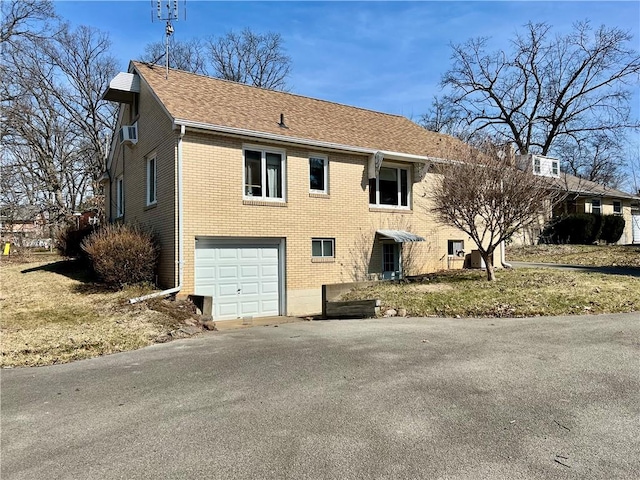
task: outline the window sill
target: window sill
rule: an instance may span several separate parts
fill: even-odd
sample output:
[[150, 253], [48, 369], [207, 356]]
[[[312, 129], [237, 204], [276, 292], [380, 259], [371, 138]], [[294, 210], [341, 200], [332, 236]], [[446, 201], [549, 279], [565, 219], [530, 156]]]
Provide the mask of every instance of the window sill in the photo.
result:
[[147, 211], [153, 209], [157, 207], [157, 202], [151, 204], [149, 204], [144, 207], [144, 211]]
[[250, 200], [244, 199], [243, 201], [243, 205], [265, 206], [274, 207], [287, 207], [288, 205], [286, 202], [282, 201], [255, 200]]
[[385, 207], [369, 205], [369, 211], [372, 212], [394, 213], [398, 213], [411, 214], [414, 212], [411, 209], [407, 208], [389, 207]]
[[327, 193], [315, 192], [309, 192], [309, 197], [312, 198], [320, 198], [329, 199], [330, 197], [331, 196]]
[[312, 263], [335, 263], [335, 257], [312, 257], [311, 260]]

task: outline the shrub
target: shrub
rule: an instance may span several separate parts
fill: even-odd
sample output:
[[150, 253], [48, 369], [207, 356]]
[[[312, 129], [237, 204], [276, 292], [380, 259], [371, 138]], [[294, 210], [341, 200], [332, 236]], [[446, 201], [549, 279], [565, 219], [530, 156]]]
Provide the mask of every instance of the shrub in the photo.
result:
[[144, 283], [154, 283], [159, 250], [152, 235], [138, 226], [125, 224], [110, 224], [99, 229], [85, 240], [82, 247], [89, 257], [93, 269], [103, 283], [109, 286], [121, 288], [125, 285]]
[[566, 243], [575, 244], [592, 244], [599, 239], [603, 226], [602, 216], [600, 215], [585, 213], [573, 214], [556, 219], [546, 227], [542, 235], [543, 238], [550, 239], [551, 243], [558, 243], [562, 244]]
[[608, 243], [616, 243], [621, 237], [623, 233], [625, 226], [625, 221], [623, 217], [619, 215], [603, 215], [603, 221], [602, 232], [600, 236], [600, 239]]
[[82, 242], [95, 231], [95, 226], [86, 226], [79, 228], [74, 224], [69, 224], [56, 231], [55, 244], [56, 248], [61, 255], [68, 258], [81, 258], [85, 257], [85, 253], [82, 248]]

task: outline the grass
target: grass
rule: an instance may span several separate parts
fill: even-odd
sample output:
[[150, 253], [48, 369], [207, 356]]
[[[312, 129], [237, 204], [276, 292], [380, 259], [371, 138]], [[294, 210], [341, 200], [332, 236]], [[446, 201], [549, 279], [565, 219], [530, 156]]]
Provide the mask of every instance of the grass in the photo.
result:
[[8, 262], [4, 258], [1, 265], [2, 277], [0, 296], [0, 332], [2, 336], [0, 366], [35, 366], [61, 363], [144, 347], [178, 328], [187, 313], [168, 304], [177, 303], [158, 300], [148, 303], [129, 305], [128, 299], [148, 292], [149, 288], [139, 287], [117, 292], [106, 290], [93, 283], [87, 272], [72, 261], [61, 261], [59, 257], [47, 257], [49, 261]]
[[507, 261], [515, 261], [545, 263], [553, 263], [592, 266], [640, 267], [640, 245], [548, 245], [544, 245], [508, 247], [506, 253]]
[[640, 311], [640, 278], [627, 276], [610, 275], [542, 269], [521, 269], [517, 270], [500, 270], [496, 272], [497, 282], [487, 282], [483, 271], [450, 271], [429, 275], [420, 281], [409, 283], [382, 282], [373, 286], [352, 291], [343, 296], [344, 301], [376, 298], [381, 300], [383, 307], [396, 309], [405, 308], [409, 316], [482, 317], [514, 317], [608, 313]]

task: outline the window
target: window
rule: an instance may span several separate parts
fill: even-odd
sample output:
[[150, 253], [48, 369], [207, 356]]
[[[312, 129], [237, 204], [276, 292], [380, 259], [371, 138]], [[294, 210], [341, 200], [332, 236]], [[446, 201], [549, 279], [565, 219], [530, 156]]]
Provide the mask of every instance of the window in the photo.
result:
[[557, 161], [552, 161], [552, 173], [554, 176], [558, 176], [559, 174], [559, 162]]
[[462, 240], [449, 240], [448, 243], [448, 255], [451, 256], [464, 256], [465, 252], [464, 251], [464, 241]]
[[541, 163], [540, 158], [536, 157], [534, 157], [534, 164], [533, 166], [535, 175], [536, 174], [540, 174], [541, 172]]
[[592, 213], [600, 215], [601, 213], [601, 200], [599, 199], [592, 199]]
[[369, 181], [369, 203], [373, 205], [386, 206], [394, 206], [400, 208], [409, 208], [410, 195], [409, 184], [409, 174], [408, 169], [392, 167], [381, 167], [379, 173], [378, 177]]
[[311, 193], [315, 193], [328, 194], [328, 158], [320, 156], [311, 156], [309, 159], [309, 188]]
[[620, 201], [613, 201], [613, 213], [616, 214], [621, 214], [622, 212], [622, 202]]
[[157, 203], [157, 163], [156, 156], [154, 155], [147, 159], [146, 188], [146, 206], [152, 205]]
[[284, 200], [284, 176], [285, 168], [284, 153], [275, 151], [251, 149], [244, 149], [244, 198], [268, 200]]
[[124, 214], [124, 192], [123, 177], [122, 175], [116, 178], [116, 218], [121, 218]]
[[332, 258], [336, 255], [334, 253], [335, 247], [335, 239], [329, 238], [313, 238], [312, 241], [312, 257], [317, 258]]

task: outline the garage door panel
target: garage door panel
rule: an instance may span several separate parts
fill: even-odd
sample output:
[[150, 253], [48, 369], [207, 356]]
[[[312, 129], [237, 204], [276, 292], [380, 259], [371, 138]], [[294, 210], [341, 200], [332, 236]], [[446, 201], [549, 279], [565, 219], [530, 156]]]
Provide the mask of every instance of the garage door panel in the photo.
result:
[[229, 279], [234, 279], [234, 280], [238, 278], [238, 266], [220, 266], [218, 269], [218, 278], [222, 281]]
[[240, 286], [240, 290], [242, 295], [259, 295], [260, 293], [260, 283], [256, 282], [242, 282]]
[[261, 293], [264, 294], [270, 294], [277, 293], [279, 288], [279, 286], [278, 282], [262, 282], [261, 287]]
[[277, 301], [270, 300], [268, 301], [263, 301], [261, 307], [262, 311], [265, 312], [271, 312], [267, 314], [275, 315], [278, 315], [278, 308], [279, 306]]
[[259, 269], [258, 265], [243, 265], [240, 270], [241, 276], [244, 279], [252, 278], [255, 279], [259, 278]]
[[256, 248], [252, 248], [246, 247], [241, 249], [240, 248], [239, 256], [241, 259], [246, 260], [254, 260], [260, 257], [259, 252], [260, 249]]
[[280, 311], [279, 249], [278, 245], [216, 245], [214, 240], [201, 239], [196, 245], [195, 260], [195, 292], [199, 295], [209, 295], [213, 297], [214, 318], [221, 320], [243, 317], [279, 315]]
[[227, 283], [223, 284], [218, 284], [218, 292], [219, 296], [224, 297], [234, 297], [238, 295], [238, 291], [239, 287], [237, 283]]
[[217, 254], [216, 257], [220, 260], [224, 261], [231, 260], [237, 260], [238, 256], [238, 251], [234, 248], [217, 248], [213, 250]]
[[227, 317], [228, 318], [236, 318], [239, 316], [238, 313], [237, 304], [235, 303], [229, 304], [231, 303], [225, 303], [218, 306], [219, 318]]

